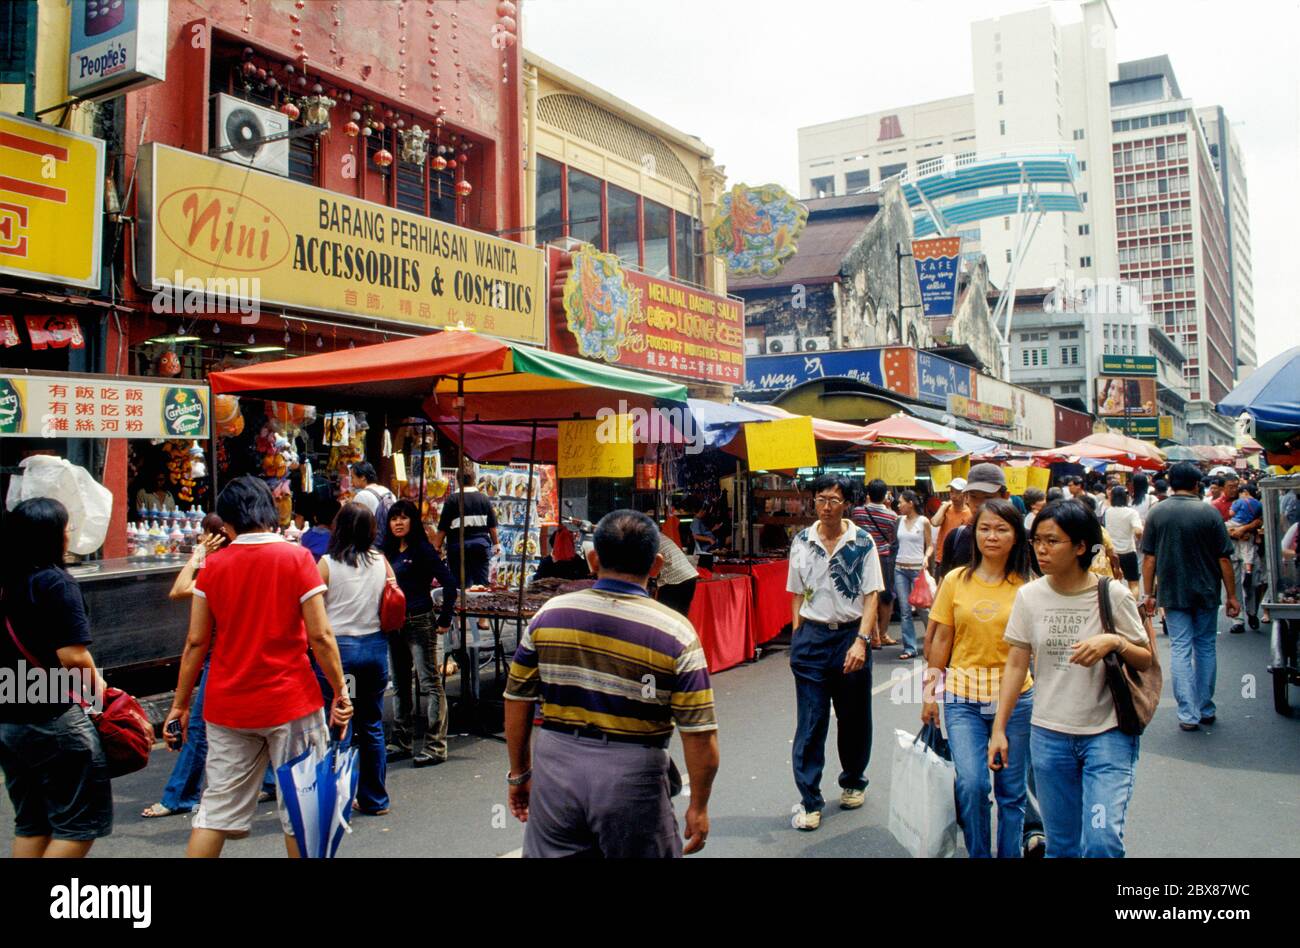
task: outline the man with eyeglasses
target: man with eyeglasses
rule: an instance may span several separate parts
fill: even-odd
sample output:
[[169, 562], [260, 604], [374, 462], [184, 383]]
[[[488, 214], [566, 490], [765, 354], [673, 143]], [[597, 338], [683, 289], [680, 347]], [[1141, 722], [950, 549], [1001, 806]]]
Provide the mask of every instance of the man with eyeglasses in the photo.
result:
[[820, 791], [831, 703], [836, 711], [842, 809], [856, 809], [864, 804], [871, 744], [870, 645], [876, 621], [878, 593], [884, 588], [878, 550], [869, 533], [846, 518], [851, 487], [846, 478], [823, 474], [812, 483], [818, 521], [797, 533], [791, 545], [787, 589], [793, 594], [791, 663], [796, 685], [797, 721], [792, 758], [795, 781], [802, 799], [794, 809], [793, 827], [807, 832], [819, 828], [824, 801]]

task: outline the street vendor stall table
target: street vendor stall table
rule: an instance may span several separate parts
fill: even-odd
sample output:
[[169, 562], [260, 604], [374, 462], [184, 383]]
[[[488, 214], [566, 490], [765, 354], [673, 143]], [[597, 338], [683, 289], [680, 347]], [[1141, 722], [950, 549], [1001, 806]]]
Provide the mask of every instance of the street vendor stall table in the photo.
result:
[[701, 578], [697, 584], [689, 615], [689, 619], [695, 628], [705, 653], [709, 672], [714, 673], [736, 666], [752, 658], [755, 649], [754, 630], [754, 605], [752, 600], [750, 576], [741, 575], [718, 575], [707, 579]]
[[761, 646], [777, 637], [791, 621], [791, 594], [786, 591], [788, 568], [788, 558], [776, 560], [718, 564], [715, 569], [724, 574], [742, 574], [751, 577], [751, 591], [754, 613], [754, 646]]

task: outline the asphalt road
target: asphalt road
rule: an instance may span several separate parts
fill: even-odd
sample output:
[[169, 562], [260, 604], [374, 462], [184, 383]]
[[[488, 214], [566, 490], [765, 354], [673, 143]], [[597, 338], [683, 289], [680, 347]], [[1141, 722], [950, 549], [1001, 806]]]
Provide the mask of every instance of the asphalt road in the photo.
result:
[[[1159, 639], [1166, 670], [1166, 696], [1144, 737], [1126, 835], [1129, 855], [1137, 857], [1300, 857], [1300, 716], [1287, 720], [1273, 712], [1265, 633], [1225, 634], [1219, 636], [1218, 724], [1194, 733], [1179, 732], [1168, 676], [1168, 639]], [[890, 747], [896, 727], [913, 733], [919, 728], [919, 705], [912, 700], [913, 679], [900, 689], [893, 677], [919, 676], [919, 663], [904, 667], [895, 648], [875, 652], [873, 709], [875, 742], [866, 806], [856, 811], [839, 811], [835, 789], [834, 733], [827, 739], [830, 756], [824, 788], [829, 802], [820, 830], [807, 834], [790, 828], [791, 808], [797, 801], [789, 764], [795, 717], [793, 685], [784, 649], [771, 650], [759, 661], [714, 676], [722, 760], [710, 805], [711, 833], [703, 857], [905, 856], [888, 830]], [[387, 779], [394, 806], [386, 817], [357, 817], [339, 856], [499, 857], [519, 854], [524, 830], [504, 809], [506, 760], [503, 743], [478, 737], [452, 737], [448, 763], [416, 771], [406, 762], [392, 765]], [[182, 855], [189, 828], [187, 815], [144, 821], [138, 811], [158, 799], [174, 758], [159, 745], [146, 771], [114, 781], [116, 817], [114, 835], [95, 844], [92, 857], [172, 857]], [[249, 839], [227, 843], [226, 854], [232, 857], [278, 857], [284, 852], [273, 804], [263, 804]], [[6, 796], [0, 802], [0, 844], [7, 852], [13, 813]]]

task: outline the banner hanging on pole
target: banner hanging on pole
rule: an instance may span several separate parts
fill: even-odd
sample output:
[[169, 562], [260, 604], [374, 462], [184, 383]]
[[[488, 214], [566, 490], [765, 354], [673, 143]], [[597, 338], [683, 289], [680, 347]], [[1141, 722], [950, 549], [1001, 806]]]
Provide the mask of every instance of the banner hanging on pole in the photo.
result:
[[924, 317], [948, 317], [952, 315], [955, 307], [960, 261], [961, 237], [938, 237], [912, 241], [912, 251], [921, 297]]

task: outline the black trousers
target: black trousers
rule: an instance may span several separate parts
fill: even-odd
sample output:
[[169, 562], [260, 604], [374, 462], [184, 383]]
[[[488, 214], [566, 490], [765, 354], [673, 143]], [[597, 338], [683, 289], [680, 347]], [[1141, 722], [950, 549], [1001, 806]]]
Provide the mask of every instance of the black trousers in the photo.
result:
[[658, 601], [684, 616], [688, 616], [696, 588], [697, 580], [693, 578], [682, 583], [669, 585], [662, 585], [658, 587]]

